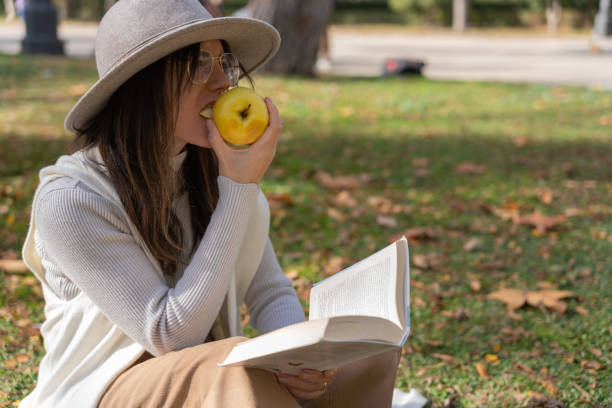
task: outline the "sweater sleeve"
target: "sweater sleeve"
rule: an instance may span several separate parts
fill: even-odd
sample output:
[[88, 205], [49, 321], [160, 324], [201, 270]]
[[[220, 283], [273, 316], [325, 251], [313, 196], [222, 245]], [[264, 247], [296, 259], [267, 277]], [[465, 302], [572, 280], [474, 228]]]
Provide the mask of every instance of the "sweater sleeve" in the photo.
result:
[[148, 257], [130, 233], [120, 213], [112, 203], [94, 192], [79, 185], [69, 188], [52, 188], [51, 183], [44, 188], [34, 206], [36, 212], [37, 232], [47, 257], [92, 300], [113, 323], [155, 356], [202, 343], [212, 326], [225, 297], [230, 279], [259, 190], [257, 184], [238, 184], [220, 175], [218, 181], [220, 194], [218, 203], [205, 233], [189, 264], [173, 289], [157, 273]]
[[246, 294], [245, 300], [250, 316], [251, 325], [261, 334], [295, 323], [305, 321], [305, 315], [292, 285], [292, 281], [284, 275], [274, 251], [270, 240], [268, 237], [262, 260]]

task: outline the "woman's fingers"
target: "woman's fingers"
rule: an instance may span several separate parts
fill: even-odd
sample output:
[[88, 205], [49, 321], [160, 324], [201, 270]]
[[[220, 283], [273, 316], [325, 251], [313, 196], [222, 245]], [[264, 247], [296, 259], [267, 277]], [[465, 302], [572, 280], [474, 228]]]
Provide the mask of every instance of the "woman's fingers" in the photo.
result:
[[325, 387], [322, 374], [319, 380], [307, 380], [301, 377], [291, 375], [283, 374], [278, 375], [279, 382], [294, 390], [304, 392], [315, 392], [324, 391]]
[[274, 104], [270, 99], [266, 97], [265, 100], [269, 115], [269, 122], [267, 127], [262, 135], [252, 146], [254, 147], [265, 144], [272, 143], [276, 144], [278, 140], [281, 133], [283, 124], [279, 114], [278, 110]]

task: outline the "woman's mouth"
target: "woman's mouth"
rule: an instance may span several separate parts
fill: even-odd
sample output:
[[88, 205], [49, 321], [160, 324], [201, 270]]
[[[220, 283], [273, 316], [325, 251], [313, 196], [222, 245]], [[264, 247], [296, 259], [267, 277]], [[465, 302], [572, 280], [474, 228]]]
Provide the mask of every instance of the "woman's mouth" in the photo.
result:
[[212, 119], [213, 107], [213, 103], [212, 103], [208, 105], [203, 109], [201, 110], [199, 114], [203, 117], [208, 119]]

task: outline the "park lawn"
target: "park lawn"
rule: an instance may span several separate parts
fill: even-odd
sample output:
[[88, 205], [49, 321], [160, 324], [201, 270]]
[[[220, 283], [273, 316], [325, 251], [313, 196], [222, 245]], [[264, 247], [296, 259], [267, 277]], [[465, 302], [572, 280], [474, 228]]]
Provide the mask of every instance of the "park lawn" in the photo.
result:
[[[559, 406], [607, 406], [612, 404], [612, 309], [609, 296], [612, 283], [612, 93], [575, 88], [443, 81], [403, 78], [367, 79], [330, 78], [319, 80], [255, 76], [257, 90], [275, 100], [284, 119], [284, 129], [275, 160], [262, 184], [272, 207], [271, 235], [283, 269], [291, 277], [306, 310], [310, 284], [364, 257], [405, 233], [409, 238], [412, 261], [412, 332], [404, 350], [396, 386], [406, 390], [414, 387], [432, 401], [432, 406]], [[96, 77], [93, 61], [0, 55], [0, 259], [17, 258], [27, 230], [30, 206], [39, 169], [69, 150], [71, 137], [61, 126], [66, 112]], [[44, 318], [40, 285], [33, 275], [0, 270], [0, 407], [15, 405], [35, 384], [38, 364], [44, 353], [38, 327]], [[567, 291], [568, 297], [542, 305], [537, 302], [509, 312], [503, 303], [486, 296], [502, 289], [530, 290], [541, 296], [546, 288]]]

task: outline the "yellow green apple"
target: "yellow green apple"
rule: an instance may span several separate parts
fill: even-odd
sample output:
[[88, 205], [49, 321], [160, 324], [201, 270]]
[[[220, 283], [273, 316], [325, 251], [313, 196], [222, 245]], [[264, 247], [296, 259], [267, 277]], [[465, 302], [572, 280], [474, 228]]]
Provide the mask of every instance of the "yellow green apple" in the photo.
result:
[[[235, 146], [243, 146], [252, 144], [264, 133], [269, 121], [269, 116], [266, 104], [263, 99], [252, 90], [244, 87], [235, 87], [225, 92], [217, 99], [212, 108], [212, 117], [217, 127], [222, 138], [228, 143]], [[210, 109], [204, 109], [199, 115], [210, 118]]]

